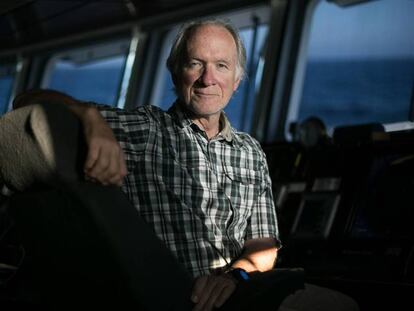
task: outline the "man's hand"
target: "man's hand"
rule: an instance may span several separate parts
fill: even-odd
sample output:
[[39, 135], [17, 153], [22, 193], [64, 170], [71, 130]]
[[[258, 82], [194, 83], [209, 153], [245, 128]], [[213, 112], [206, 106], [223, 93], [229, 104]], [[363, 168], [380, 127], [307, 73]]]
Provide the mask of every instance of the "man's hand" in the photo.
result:
[[86, 141], [88, 146], [88, 152], [84, 168], [85, 175], [86, 179], [98, 182], [104, 185], [112, 185], [121, 186], [123, 179], [127, 173], [124, 154], [111, 129], [95, 107], [91, 107], [86, 110], [84, 115], [82, 116]]
[[224, 303], [232, 294], [236, 288], [236, 280], [229, 275], [223, 274], [217, 275], [208, 275], [202, 276], [196, 279], [193, 288], [191, 299], [195, 305], [192, 311], [208, 311], [221, 307]]

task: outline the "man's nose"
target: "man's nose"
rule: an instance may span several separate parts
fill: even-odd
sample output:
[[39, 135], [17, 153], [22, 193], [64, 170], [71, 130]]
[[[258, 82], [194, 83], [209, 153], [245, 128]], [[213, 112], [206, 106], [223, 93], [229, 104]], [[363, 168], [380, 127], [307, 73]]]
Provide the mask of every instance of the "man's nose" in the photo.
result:
[[199, 79], [199, 82], [206, 86], [208, 86], [216, 84], [216, 78], [214, 70], [215, 69], [211, 67], [213, 66], [206, 66], [204, 67]]

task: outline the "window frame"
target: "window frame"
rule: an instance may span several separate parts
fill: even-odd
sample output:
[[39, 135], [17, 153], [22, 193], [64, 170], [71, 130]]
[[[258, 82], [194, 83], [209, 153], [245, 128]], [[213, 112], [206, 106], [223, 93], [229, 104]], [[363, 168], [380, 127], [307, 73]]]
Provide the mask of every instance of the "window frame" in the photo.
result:
[[[123, 54], [126, 57], [121, 69], [121, 77], [115, 95], [115, 100], [114, 107], [123, 108], [127, 105], [129, 86], [130, 86], [129, 82], [132, 76], [136, 61], [136, 52], [140, 43], [141, 33], [138, 27], [136, 26], [130, 28], [130, 34], [126, 34], [102, 38], [96, 38], [90, 43], [81, 43], [75, 46], [67, 47], [69, 46], [59, 47], [52, 52], [50, 52], [43, 56], [44, 62], [40, 78], [39, 86], [42, 88], [48, 88], [51, 77], [53, 73], [53, 69], [57, 61], [69, 55], [78, 55], [85, 58], [87, 62], [104, 58]], [[124, 54], [116, 50], [123, 44], [128, 45]], [[97, 56], [90, 58], [86, 56], [81, 56], [98, 51]], [[100, 50], [103, 47], [105, 51]]]

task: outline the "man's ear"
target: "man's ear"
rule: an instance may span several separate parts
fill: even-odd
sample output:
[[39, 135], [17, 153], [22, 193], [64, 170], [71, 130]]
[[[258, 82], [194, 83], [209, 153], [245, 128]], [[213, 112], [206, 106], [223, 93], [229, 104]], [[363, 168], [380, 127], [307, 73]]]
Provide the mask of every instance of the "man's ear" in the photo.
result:
[[237, 78], [234, 85], [233, 90], [233, 92], [235, 92], [239, 86], [240, 82], [241, 82], [241, 78]]
[[171, 76], [173, 83], [176, 89], [178, 87], [179, 83], [179, 79], [177, 75], [175, 74], [171, 74]]
[[177, 83], [176, 84], [177, 81], [175, 80], [177, 80], [175, 75], [172, 74], [171, 76], [173, 84], [174, 84], [175, 87]]

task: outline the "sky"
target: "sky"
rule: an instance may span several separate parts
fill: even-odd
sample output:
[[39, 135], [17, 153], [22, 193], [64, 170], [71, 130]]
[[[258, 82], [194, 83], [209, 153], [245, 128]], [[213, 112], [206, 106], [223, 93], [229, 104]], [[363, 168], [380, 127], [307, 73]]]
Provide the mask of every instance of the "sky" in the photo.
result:
[[309, 45], [311, 58], [355, 58], [368, 58], [414, 57], [414, 0], [378, 0], [347, 7], [340, 7], [332, 3], [321, 1], [316, 7], [314, 17], [311, 22], [311, 29]]

